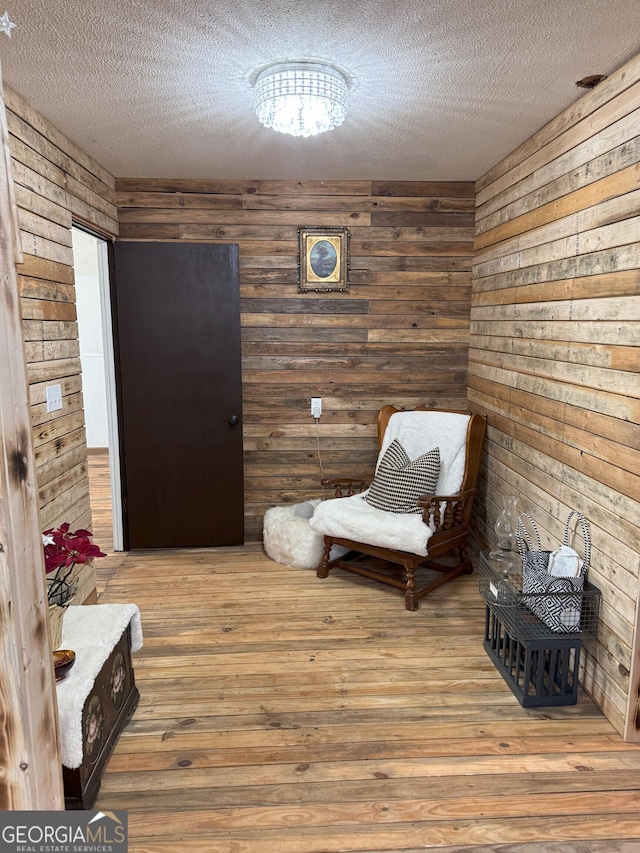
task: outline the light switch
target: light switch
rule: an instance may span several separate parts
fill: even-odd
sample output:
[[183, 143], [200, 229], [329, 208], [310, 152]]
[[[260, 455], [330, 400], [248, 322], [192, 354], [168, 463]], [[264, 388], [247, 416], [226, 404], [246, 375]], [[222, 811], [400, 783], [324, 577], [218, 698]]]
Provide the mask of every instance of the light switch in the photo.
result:
[[46, 392], [47, 412], [50, 412], [62, 409], [62, 398], [61, 385], [58, 384], [46, 386]]

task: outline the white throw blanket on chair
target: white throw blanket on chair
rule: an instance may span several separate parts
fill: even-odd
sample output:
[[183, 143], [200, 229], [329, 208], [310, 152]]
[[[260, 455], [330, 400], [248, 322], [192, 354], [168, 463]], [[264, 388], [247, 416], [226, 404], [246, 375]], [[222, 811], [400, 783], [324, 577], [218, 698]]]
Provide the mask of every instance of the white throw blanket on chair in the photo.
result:
[[[426, 556], [429, 539], [433, 531], [424, 523], [420, 514], [414, 513], [399, 514], [376, 509], [363, 500], [367, 492], [351, 497], [325, 501], [318, 506], [309, 524], [318, 533]], [[446, 412], [412, 411], [394, 413], [388, 422], [377, 463], [393, 440], [398, 439], [412, 460], [436, 447], [440, 449], [441, 467], [435, 493], [444, 496], [456, 494], [462, 483], [466, 454], [466, 437], [470, 415]]]

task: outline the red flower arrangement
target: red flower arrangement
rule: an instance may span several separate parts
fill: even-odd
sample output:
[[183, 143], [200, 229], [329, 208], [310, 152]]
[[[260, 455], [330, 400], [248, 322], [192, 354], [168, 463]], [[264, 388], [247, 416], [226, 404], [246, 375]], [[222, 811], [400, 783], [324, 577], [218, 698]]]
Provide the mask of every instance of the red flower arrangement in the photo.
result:
[[63, 566], [72, 567], [78, 563], [85, 563], [96, 557], [107, 556], [91, 541], [92, 533], [84, 529], [80, 529], [74, 532], [69, 531], [70, 525], [64, 522], [59, 528], [46, 530], [43, 534], [43, 539], [45, 558], [45, 568], [47, 574]]
[[42, 533], [45, 559], [45, 570], [48, 575], [54, 573], [52, 577], [48, 579], [48, 598], [50, 604], [64, 605], [72, 596], [74, 592], [68, 580], [76, 564], [82, 564], [90, 561], [95, 557], [102, 557], [107, 555], [91, 541], [92, 533], [83, 528], [71, 533], [69, 523], [62, 523], [59, 528], [52, 528]]

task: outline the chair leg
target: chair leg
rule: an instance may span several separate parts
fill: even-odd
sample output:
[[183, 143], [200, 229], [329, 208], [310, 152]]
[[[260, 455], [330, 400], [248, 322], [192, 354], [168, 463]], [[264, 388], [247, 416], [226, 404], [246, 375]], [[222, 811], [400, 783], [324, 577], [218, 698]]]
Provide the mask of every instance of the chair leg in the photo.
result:
[[458, 550], [459, 558], [459, 562], [464, 566], [461, 573], [468, 574], [473, 574], [473, 566], [466, 549], [466, 545], [462, 545]]
[[405, 604], [406, 609], [410, 611], [416, 611], [419, 606], [419, 602], [416, 596], [415, 580], [416, 568], [412, 560], [411, 562], [405, 565], [406, 579]]
[[331, 537], [325, 536], [324, 541], [324, 549], [322, 559], [317, 571], [317, 578], [327, 578], [329, 573], [329, 557], [332, 545]]

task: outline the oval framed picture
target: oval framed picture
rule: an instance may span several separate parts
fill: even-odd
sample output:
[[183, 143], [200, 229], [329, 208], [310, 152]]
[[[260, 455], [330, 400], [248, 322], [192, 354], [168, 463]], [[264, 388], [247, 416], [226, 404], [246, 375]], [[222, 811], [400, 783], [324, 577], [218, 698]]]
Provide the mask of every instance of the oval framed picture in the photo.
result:
[[348, 274], [349, 262], [349, 230], [343, 227], [317, 227], [307, 226], [298, 230], [299, 240], [299, 292], [326, 292], [333, 291], [344, 292], [349, 290]]

